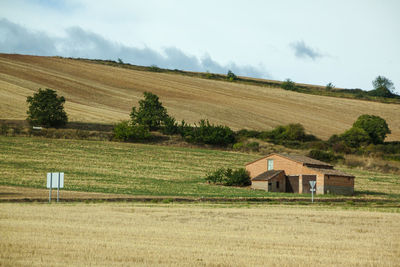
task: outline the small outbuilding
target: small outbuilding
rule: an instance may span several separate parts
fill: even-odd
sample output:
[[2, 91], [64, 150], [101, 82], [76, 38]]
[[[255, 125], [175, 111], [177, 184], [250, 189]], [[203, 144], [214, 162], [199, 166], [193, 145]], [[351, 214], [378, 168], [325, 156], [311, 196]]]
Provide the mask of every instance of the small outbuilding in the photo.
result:
[[335, 194], [352, 195], [354, 192], [354, 176], [335, 169], [333, 165], [301, 155], [290, 155], [274, 153], [267, 156], [246, 164], [246, 169], [249, 173], [252, 181], [251, 187], [255, 189], [261, 189], [270, 192], [310, 193], [310, 181], [316, 181], [316, 194], [325, 194], [330, 193]]

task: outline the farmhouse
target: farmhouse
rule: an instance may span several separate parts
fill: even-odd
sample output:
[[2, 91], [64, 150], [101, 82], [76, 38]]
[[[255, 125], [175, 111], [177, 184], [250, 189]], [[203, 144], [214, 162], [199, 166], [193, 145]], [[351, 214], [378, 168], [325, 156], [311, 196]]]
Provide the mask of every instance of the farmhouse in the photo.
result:
[[245, 169], [249, 172], [252, 182], [251, 188], [256, 189], [261, 189], [270, 192], [310, 193], [310, 186], [309, 181], [316, 181], [316, 194], [323, 194], [331, 193], [335, 194], [352, 195], [354, 191], [354, 176], [335, 169], [332, 165], [301, 155], [290, 155], [274, 153], [247, 164]]

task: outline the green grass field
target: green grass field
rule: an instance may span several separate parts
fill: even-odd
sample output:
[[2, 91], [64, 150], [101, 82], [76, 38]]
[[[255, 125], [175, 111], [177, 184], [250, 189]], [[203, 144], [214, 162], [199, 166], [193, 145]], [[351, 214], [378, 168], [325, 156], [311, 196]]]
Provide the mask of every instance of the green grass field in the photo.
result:
[[[286, 193], [269, 193], [243, 188], [226, 187], [206, 184], [204, 178], [208, 171], [222, 167], [241, 168], [248, 162], [260, 157], [259, 155], [204, 149], [199, 149], [126, 143], [52, 139], [21, 137], [0, 137], [0, 185], [8, 185], [41, 188], [45, 188], [46, 173], [53, 171], [65, 171], [65, 189], [78, 191], [112, 193], [148, 196], [222, 197], [289, 197], [297, 195]], [[356, 175], [356, 192], [358, 197], [369, 197], [400, 198], [400, 179], [397, 175], [375, 173], [350, 169], [344, 170]]]

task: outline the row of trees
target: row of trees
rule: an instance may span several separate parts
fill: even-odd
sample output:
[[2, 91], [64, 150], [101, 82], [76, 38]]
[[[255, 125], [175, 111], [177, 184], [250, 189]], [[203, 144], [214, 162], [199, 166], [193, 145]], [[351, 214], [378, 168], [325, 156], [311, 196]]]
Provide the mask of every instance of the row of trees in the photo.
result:
[[[320, 140], [314, 136], [306, 133], [304, 127], [300, 124], [291, 124], [284, 126], [279, 126], [270, 131], [257, 131], [241, 130], [235, 133], [227, 126], [211, 124], [208, 120], [202, 120], [191, 126], [184, 121], [177, 123], [175, 119], [168, 114], [167, 110], [159, 100], [158, 96], [150, 92], [144, 92], [144, 98], [139, 101], [139, 107], [133, 107], [130, 116], [131, 120], [118, 123], [114, 128], [114, 135], [117, 140], [126, 141], [143, 141], [152, 139], [151, 131], [159, 131], [167, 135], [180, 134], [184, 140], [190, 143], [226, 146], [233, 144], [244, 138], [256, 138], [269, 141], [278, 144], [300, 148], [303, 143], [319, 141], [319, 146], [332, 149], [333, 152], [348, 153], [371, 144], [376, 145], [383, 143], [390, 130], [385, 120], [377, 116], [364, 114], [358, 118], [350, 129], [339, 135], [334, 135], [326, 142]], [[39, 125], [47, 127], [61, 127], [67, 124], [68, 118], [63, 106], [66, 98], [57, 96], [56, 91], [49, 89], [44, 90], [40, 89], [33, 97], [26, 98], [29, 105], [27, 120], [33, 125]]]
[[145, 140], [151, 138], [150, 131], [159, 131], [167, 135], [180, 134], [188, 143], [204, 144], [208, 144], [220, 146], [226, 146], [235, 143], [236, 140], [234, 132], [227, 126], [211, 124], [208, 120], [200, 120], [198, 124], [196, 123], [192, 126], [183, 121], [180, 124], [176, 122], [175, 118], [169, 115], [166, 109], [159, 100], [158, 96], [150, 92], [144, 92], [144, 99], [140, 100], [138, 108], [133, 107], [130, 114], [131, 120], [122, 122], [116, 125], [114, 132], [117, 139], [125, 141]]
[[[377, 76], [372, 82], [373, 87], [374, 89], [370, 91], [364, 91], [360, 89], [351, 89], [337, 90], [338, 92], [342, 92], [349, 93], [361, 96], [368, 96], [388, 98], [394, 98], [399, 96], [395, 94], [395, 88], [393, 82], [389, 79], [383, 76]], [[281, 89], [292, 91], [299, 91], [299, 87], [290, 79], [286, 79], [281, 85]], [[326, 85], [325, 89], [328, 91], [332, 91], [335, 87], [331, 82]]]

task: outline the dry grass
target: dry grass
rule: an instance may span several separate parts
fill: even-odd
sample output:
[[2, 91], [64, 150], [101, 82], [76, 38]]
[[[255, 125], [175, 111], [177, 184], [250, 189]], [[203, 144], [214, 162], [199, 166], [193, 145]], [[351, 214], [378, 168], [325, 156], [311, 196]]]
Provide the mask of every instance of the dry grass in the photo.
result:
[[127, 119], [131, 109], [142, 96], [142, 92], [149, 91], [156, 93], [172, 115], [179, 120], [184, 119], [189, 122], [195, 122], [202, 118], [206, 118], [215, 123], [225, 124], [236, 129], [245, 128], [266, 130], [278, 125], [292, 123], [301, 123], [311, 133], [325, 139], [336, 133], [340, 133], [349, 128], [360, 114], [376, 114], [387, 120], [393, 132], [387, 140], [400, 140], [400, 105], [389, 104], [303, 94], [272, 88], [225, 82], [168, 74], [131, 70], [59, 58], [26, 56], [0, 54], [0, 119], [24, 119], [26, 115], [26, 97], [31, 94], [40, 87], [55, 89], [67, 99], [66, 109], [72, 121], [111, 123], [123, 119]]
[[400, 253], [400, 213], [369, 212], [357, 210], [352, 211], [293, 206], [294, 207], [274, 206], [231, 207], [175, 204], [170, 205], [116, 204], [74, 204], [70, 205], [26, 204], [1, 204], [0, 209], [0, 265], [9, 266], [99, 266], [132, 265], [149, 266], [153, 265], [220, 266], [267, 266], [276, 265], [283, 266], [324, 265], [359, 266], [373, 265], [386, 266], [398, 266]]

